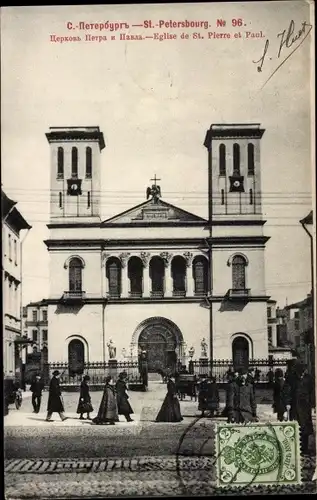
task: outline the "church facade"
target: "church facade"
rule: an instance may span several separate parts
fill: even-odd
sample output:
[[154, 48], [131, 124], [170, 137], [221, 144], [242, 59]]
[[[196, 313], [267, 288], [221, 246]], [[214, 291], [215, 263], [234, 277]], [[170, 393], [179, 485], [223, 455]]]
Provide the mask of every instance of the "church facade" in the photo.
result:
[[69, 362], [79, 366], [86, 362], [109, 361], [108, 344], [115, 345], [117, 360], [136, 360], [140, 349], [146, 349], [148, 353], [149, 372], [173, 366], [178, 361], [187, 364], [190, 352], [193, 358], [231, 359], [240, 364], [249, 360], [268, 357], [267, 319], [267, 296], [265, 288], [265, 246], [268, 238], [263, 235], [261, 196], [260, 142], [264, 131], [259, 124], [211, 125], [205, 137], [209, 211], [207, 220], [168, 203], [163, 199], [155, 178], [144, 202], [105, 221], [100, 219], [100, 164], [105, 142], [99, 127], [52, 127], [46, 135], [51, 149], [50, 237], [45, 242], [50, 255], [50, 293], [48, 299], [48, 356], [50, 362]]

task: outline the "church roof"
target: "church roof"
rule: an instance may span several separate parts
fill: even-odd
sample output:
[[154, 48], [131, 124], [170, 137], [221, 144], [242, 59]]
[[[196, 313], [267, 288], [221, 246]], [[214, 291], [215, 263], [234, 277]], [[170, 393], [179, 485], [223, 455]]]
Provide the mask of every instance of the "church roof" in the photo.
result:
[[207, 220], [164, 201], [160, 199], [155, 200], [153, 198], [142, 203], [108, 219], [102, 222], [101, 226], [115, 225], [122, 226], [134, 226], [177, 225], [203, 225], [207, 224]]

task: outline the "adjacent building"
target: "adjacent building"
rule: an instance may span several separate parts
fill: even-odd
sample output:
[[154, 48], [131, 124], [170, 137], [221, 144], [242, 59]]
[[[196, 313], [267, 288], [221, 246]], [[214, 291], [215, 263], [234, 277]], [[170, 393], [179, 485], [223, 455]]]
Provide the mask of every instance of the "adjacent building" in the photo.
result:
[[11, 199], [1, 190], [2, 216], [2, 262], [3, 284], [3, 367], [4, 377], [14, 377], [20, 379], [22, 375], [22, 363], [21, 348], [27, 344], [22, 332], [21, 302], [22, 288], [22, 244], [24, 236], [21, 238], [22, 231], [31, 229], [31, 227], [17, 208], [17, 202]]
[[34, 346], [39, 352], [45, 347], [47, 347], [48, 337], [48, 309], [47, 302], [43, 299], [44, 300], [29, 303], [28, 305], [24, 307], [24, 334], [32, 341], [33, 345], [32, 350], [34, 350]]
[[[51, 127], [46, 135], [51, 151], [51, 170], [49, 239], [45, 241], [50, 257], [50, 294], [46, 301], [49, 361], [69, 362], [73, 372], [80, 371], [86, 361], [108, 361], [110, 352], [108, 345], [115, 346], [116, 358], [136, 360], [140, 348], [148, 350], [149, 372], [171, 367], [178, 361], [186, 363], [189, 351], [195, 350], [195, 358], [232, 359], [238, 365], [248, 364], [248, 359], [268, 358], [268, 327], [267, 308], [269, 298], [266, 293], [264, 265], [267, 238], [263, 233], [260, 144], [264, 131], [259, 124], [214, 124], [207, 132], [204, 145], [207, 149], [205, 169], [209, 211], [206, 219], [173, 205], [162, 198], [163, 192], [155, 176], [147, 190], [147, 198], [136, 206], [107, 220], [102, 220], [100, 208], [101, 178], [101, 154], [106, 145], [100, 127]], [[28, 333], [41, 344], [42, 339], [38, 323], [41, 306], [30, 310]]]

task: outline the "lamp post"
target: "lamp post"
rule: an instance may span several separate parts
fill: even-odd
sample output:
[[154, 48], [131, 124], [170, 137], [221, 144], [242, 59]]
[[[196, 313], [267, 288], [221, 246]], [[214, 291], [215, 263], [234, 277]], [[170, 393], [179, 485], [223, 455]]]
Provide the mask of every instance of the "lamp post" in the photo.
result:
[[[310, 263], [311, 271], [311, 289], [312, 311], [312, 337], [314, 343], [314, 322], [315, 316], [314, 305], [315, 307], [314, 300], [314, 259], [313, 236], [313, 230], [310, 231], [307, 226], [313, 226], [313, 210], [307, 216], [299, 221], [306, 233], [310, 239], [310, 255], [311, 265]], [[311, 355], [311, 350], [310, 348], [308, 357], [309, 365], [309, 369], [313, 369], [313, 376], [315, 371], [314, 355]]]
[[189, 353], [190, 360], [189, 363], [189, 373], [192, 374], [194, 373], [194, 367], [192, 359], [194, 355], [195, 351], [194, 347], [193, 346], [189, 349], [188, 353]]

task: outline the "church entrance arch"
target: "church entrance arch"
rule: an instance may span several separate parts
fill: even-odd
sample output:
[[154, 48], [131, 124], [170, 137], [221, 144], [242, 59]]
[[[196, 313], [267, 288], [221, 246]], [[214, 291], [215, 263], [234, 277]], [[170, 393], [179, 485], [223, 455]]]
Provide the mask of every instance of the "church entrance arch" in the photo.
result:
[[69, 371], [70, 375], [73, 376], [77, 374], [82, 374], [84, 371], [84, 364], [85, 360], [84, 355], [85, 351], [84, 349], [84, 345], [82, 341], [78, 339], [74, 339], [69, 342], [68, 349]]
[[148, 371], [153, 373], [156, 372], [170, 370], [174, 371], [177, 367], [177, 362], [182, 360], [183, 337], [178, 327], [171, 321], [164, 318], [156, 317], [158, 318], [150, 318], [140, 324], [133, 337], [137, 337], [138, 349], [147, 351]]

